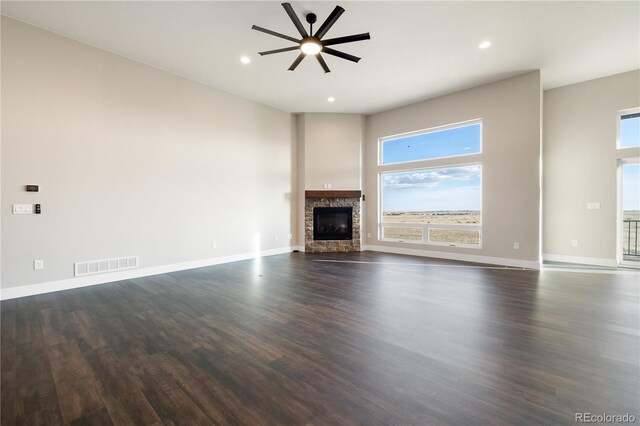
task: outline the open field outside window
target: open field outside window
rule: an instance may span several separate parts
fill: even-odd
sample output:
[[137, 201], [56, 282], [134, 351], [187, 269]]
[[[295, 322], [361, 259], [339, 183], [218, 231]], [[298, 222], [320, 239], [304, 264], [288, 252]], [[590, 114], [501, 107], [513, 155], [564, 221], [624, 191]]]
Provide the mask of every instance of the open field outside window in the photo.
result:
[[481, 182], [482, 168], [480, 164], [471, 165], [380, 173], [381, 205], [381, 236], [383, 240], [429, 244], [480, 247], [482, 215], [481, 210], [482, 186]]

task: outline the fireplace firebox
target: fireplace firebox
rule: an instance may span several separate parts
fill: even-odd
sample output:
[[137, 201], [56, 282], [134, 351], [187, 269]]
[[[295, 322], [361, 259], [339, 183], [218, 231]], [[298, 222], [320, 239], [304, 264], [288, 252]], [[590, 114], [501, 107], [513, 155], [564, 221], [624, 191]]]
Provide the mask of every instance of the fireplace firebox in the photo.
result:
[[352, 207], [315, 207], [313, 210], [313, 236], [314, 240], [352, 240]]

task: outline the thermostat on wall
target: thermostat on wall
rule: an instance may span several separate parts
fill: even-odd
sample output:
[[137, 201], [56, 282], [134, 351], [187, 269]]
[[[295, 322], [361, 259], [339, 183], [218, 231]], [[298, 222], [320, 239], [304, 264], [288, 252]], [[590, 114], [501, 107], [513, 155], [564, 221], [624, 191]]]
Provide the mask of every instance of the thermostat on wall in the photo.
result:
[[29, 192], [39, 192], [39, 186], [37, 185], [26, 185], [26, 191]]

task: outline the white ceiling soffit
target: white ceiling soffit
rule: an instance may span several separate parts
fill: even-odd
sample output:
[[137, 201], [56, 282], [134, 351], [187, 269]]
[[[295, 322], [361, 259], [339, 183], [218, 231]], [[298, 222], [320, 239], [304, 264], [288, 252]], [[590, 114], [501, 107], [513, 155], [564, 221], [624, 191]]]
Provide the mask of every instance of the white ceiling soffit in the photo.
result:
[[[324, 74], [317, 61], [307, 57], [294, 72], [286, 71], [297, 55], [295, 51], [260, 57], [256, 52], [290, 46], [290, 42], [252, 30], [254, 24], [293, 36], [297, 32], [279, 2], [101, 1], [27, 1], [23, 2], [1, 1], [2, 13], [8, 16], [214, 87], [290, 112], [348, 112], [369, 114], [541, 68], [544, 89], [556, 87], [640, 68], [640, 1], [565, 2], [530, 2], [314, 1], [291, 2], [303, 23], [305, 13], [313, 12], [318, 15], [317, 27], [338, 3], [346, 10], [326, 36], [330, 38], [366, 32], [371, 32], [371, 40], [334, 46], [363, 59], [357, 64], [324, 54], [332, 73]], [[483, 51], [477, 47], [485, 39], [493, 44]], [[243, 54], [251, 57], [251, 64], [242, 64], [239, 59]], [[335, 97], [335, 102], [326, 102], [329, 96]]]

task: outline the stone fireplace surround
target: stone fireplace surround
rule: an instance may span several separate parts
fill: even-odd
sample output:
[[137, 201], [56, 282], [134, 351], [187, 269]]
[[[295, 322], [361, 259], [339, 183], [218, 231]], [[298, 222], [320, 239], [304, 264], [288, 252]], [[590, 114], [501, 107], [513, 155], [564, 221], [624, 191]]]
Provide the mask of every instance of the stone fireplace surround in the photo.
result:
[[[357, 252], [361, 251], [360, 237], [360, 209], [361, 191], [349, 191], [333, 190], [309, 191], [305, 191], [305, 251], [312, 253], [335, 252]], [[352, 230], [353, 234], [351, 240], [314, 240], [313, 235], [313, 209], [316, 207], [353, 207], [352, 214]]]

